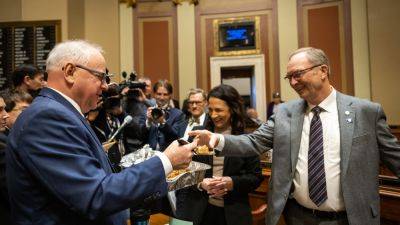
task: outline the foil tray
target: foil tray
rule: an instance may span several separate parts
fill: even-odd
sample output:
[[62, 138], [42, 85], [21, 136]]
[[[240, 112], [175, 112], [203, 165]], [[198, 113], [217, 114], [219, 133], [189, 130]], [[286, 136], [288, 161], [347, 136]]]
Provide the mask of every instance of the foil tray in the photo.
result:
[[[202, 181], [204, 178], [206, 170], [212, 167], [203, 163], [192, 161], [188, 167], [188, 171], [178, 175], [171, 179], [167, 179], [168, 191], [173, 191], [181, 189], [190, 186], [194, 185]], [[144, 147], [134, 152], [127, 155], [123, 156], [120, 162], [120, 166], [124, 169], [142, 162], [156, 155], [157, 151], [152, 150], [147, 144]]]

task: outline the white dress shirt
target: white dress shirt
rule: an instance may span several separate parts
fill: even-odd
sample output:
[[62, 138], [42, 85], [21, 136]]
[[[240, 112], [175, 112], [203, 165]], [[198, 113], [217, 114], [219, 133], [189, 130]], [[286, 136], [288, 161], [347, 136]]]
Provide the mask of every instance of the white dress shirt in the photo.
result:
[[321, 102], [318, 106], [322, 108], [320, 115], [323, 131], [323, 140], [324, 162], [328, 199], [323, 204], [318, 207], [313, 203], [309, 196], [308, 183], [308, 160], [309, 140], [310, 124], [314, 114], [311, 110], [315, 105], [309, 105], [305, 114], [297, 165], [293, 182], [295, 187], [293, 195], [297, 202], [307, 208], [320, 210], [323, 211], [340, 211], [344, 210], [344, 205], [341, 187], [340, 184], [340, 176], [341, 172], [340, 167], [340, 134], [336, 96], [336, 92], [332, 87], [332, 91], [328, 97]]
[[[293, 182], [295, 187], [293, 195], [297, 202], [307, 208], [320, 210], [323, 211], [341, 211], [345, 210], [343, 197], [340, 182], [340, 177], [341, 173], [340, 166], [340, 133], [336, 95], [336, 91], [332, 86], [332, 91], [328, 97], [322, 101], [319, 105], [323, 110], [320, 114], [320, 117], [323, 129], [323, 138], [324, 164], [328, 199], [323, 204], [318, 207], [313, 203], [309, 196], [308, 183], [308, 159], [309, 139], [310, 125], [313, 115], [311, 109], [316, 105], [309, 105], [305, 114], [297, 165]], [[217, 134], [219, 141], [215, 149], [219, 151], [223, 149], [225, 142], [224, 136], [221, 134]]]
[[[157, 155], [160, 159], [163, 165], [164, 170], [166, 177], [171, 171], [172, 173], [173, 168], [171, 163], [167, 156], [164, 153], [160, 152], [156, 152], [156, 157]], [[67, 96], [61, 92], [55, 89], [51, 88], [49, 89], [51, 89], [59, 94], [63, 97], [70, 103], [71, 103], [76, 110], [84, 117], [84, 116], [79, 105], [71, 98]]]
[[190, 123], [191, 120], [193, 120], [192, 116], [189, 120], [189, 122], [186, 128], [183, 138], [184, 140], [188, 140], [188, 132], [192, 130], [194, 128], [192, 127], [203, 125], [205, 120], [206, 115], [203, 111], [203, 113], [199, 118], [199, 123], [197, 122]]

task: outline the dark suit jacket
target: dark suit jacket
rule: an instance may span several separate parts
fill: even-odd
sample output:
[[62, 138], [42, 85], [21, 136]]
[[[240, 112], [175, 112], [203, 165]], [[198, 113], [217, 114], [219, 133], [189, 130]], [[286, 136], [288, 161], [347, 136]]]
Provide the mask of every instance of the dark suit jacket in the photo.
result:
[[11, 224], [10, 215], [11, 214], [9, 201], [9, 197], [6, 182], [6, 166], [5, 151], [6, 147], [7, 137], [5, 134], [0, 132], [0, 224]]
[[[233, 190], [228, 192], [228, 194], [224, 196], [224, 208], [227, 225], [248, 225], [252, 224], [252, 219], [251, 210], [248, 199], [248, 193], [256, 189], [261, 183], [263, 179], [261, 170], [259, 157], [253, 157], [225, 157], [224, 160], [223, 176], [228, 176], [232, 178], [234, 186]], [[209, 195], [204, 191], [198, 190], [196, 185], [191, 187], [179, 190], [176, 192], [177, 200], [177, 211], [176, 209], [177, 218], [189, 221], [193, 221], [194, 225], [199, 225], [205, 216], [205, 212], [208, 202]], [[202, 156], [198, 155], [193, 157], [193, 160], [213, 166], [213, 156]], [[205, 177], [212, 177], [212, 168], [208, 170], [207, 169]]]
[[7, 182], [9, 189], [10, 201], [13, 214], [13, 221], [19, 224], [123, 224], [127, 218], [124, 210], [139, 203], [153, 200], [167, 193], [167, 187], [163, 167], [160, 159], [156, 157], [114, 175], [106, 154], [97, 138], [84, 117], [64, 98], [56, 92], [45, 87], [27, 110], [21, 114], [14, 125], [9, 137], [7, 149]]
[[[400, 177], [400, 145], [398, 141], [391, 133], [386, 121], [386, 116], [379, 104], [349, 96], [337, 92], [337, 101], [340, 136], [340, 152], [341, 186], [345, 207], [350, 225], [378, 225], [380, 221], [380, 201], [378, 188], [379, 161], [385, 163], [396, 175]], [[266, 221], [266, 225], [276, 225], [289, 197], [298, 158], [304, 117], [307, 105], [304, 100], [296, 100], [280, 105], [277, 112], [271, 119], [252, 134], [237, 136], [225, 136], [225, 145], [221, 155], [250, 155], [259, 154], [273, 148], [273, 159], [271, 179], [268, 194], [268, 207]]]
[[174, 108], [170, 108], [167, 114], [166, 123], [162, 126], [156, 127], [158, 126], [152, 125], [150, 128], [146, 128], [146, 110], [142, 117], [140, 122], [143, 128], [144, 133], [148, 143], [152, 149], [156, 149], [157, 143], [158, 143], [160, 147], [160, 151], [164, 151], [172, 141], [178, 139], [183, 136], [186, 128], [186, 123], [184, 114], [178, 109]]

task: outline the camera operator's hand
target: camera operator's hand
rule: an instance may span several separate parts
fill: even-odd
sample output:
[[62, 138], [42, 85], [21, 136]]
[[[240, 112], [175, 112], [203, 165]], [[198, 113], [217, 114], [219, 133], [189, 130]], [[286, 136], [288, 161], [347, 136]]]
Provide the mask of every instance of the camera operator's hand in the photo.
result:
[[146, 113], [147, 121], [151, 123], [153, 122], [153, 118], [151, 112], [152, 114], [152, 109], [155, 107], [148, 107]]
[[120, 93], [121, 95], [126, 96], [129, 90], [129, 87], [125, 87], [125, 89], [124, 87]]
[[134, 90], [137, 90], [139, 94], [137, 98], [138, 101], [140, 102], [144, 102], [146, 99], [146, 97], [142, 89], [138, 88]]
[[191, 143], [184, 145], [179, 145], [178, 141], [173, 141], [167, 148], [164, 152], [164, 153], [168, 158], [170, 161], [172, 165], [173, 169], [183, 169], [188, 167], [192, 159], [193, 154], [192, 151], [197, 145], [197, 144], [196, 140]]

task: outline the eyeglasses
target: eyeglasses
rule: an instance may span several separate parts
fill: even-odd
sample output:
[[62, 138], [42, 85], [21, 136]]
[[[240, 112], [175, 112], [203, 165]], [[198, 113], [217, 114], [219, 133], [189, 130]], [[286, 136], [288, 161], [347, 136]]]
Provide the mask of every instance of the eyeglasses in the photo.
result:
[[324, 65], [322, 64], [317, 64], [319, 65], [315, 65], [311, 67], [301, 70], [295, 71], [289, 74], [289, 73], [283, 78], [286, 79], [289, 81], [291, 81], [293, 77], [296, 80], [298, 80], [307, 72], [319, 66]]
[[93, 75], [99, 78], [102, 82], [102, 83], [106, 83], [107, 77], [111, 77], [114, 75], [110, 74], [106, 73], [107, 72], [102, 72], [94, 70], [79, 64], [74, 65], [79, 68], [83, 69], [89, 72]]
[[194, 105], [194, 104], [198, 105], [203, 104], [203, 101], [188, 101], [189, 106], [190, 105]]

